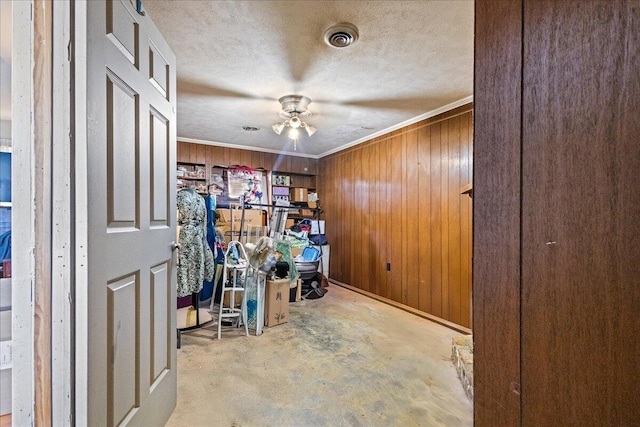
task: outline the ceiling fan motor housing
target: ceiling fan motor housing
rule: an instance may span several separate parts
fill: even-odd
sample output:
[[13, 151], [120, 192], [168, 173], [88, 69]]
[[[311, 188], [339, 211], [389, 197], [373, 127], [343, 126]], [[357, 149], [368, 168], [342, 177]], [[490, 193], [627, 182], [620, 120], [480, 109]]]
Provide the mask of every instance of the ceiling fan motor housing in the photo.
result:
[[287, 119], [296, 116], [300, 118], [306, 118], [311, 116], [311, 112], [307, 108], [311, 101], [309, 97], [298, 95], [288, 95], [280, 98], [279, 101], [282, 106], [282, 110], [280, 113], [280, 117]]
[[358, 40], [359, 35], [357, 27], [355, 25], [348, 23], [340, 23], [326, 30], [324, 34], [324, 41], [330, 46], [336, 48], [344, 48], [350, 46]]

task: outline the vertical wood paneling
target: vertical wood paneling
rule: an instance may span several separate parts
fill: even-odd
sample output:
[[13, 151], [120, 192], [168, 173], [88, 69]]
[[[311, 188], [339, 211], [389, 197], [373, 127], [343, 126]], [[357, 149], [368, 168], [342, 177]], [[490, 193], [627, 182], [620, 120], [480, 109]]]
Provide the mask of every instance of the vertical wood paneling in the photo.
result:
[[261, 153], [257, 151], [250, 151], [251, 156], [250, 161], [247, 165], [253, 165], [250, 167], [257, 168], [265, 168], [262, 161], [263, 160], [262, 153]]
[[290, 157], [282, 154], [279, 154], [277, 160], [277, 165], [276, 170], [281, 171], [287, 171], [291, 170], [291, 161]]
[[239, 150], [240, 154], [240, 160], [239, 164], [242, 165], [247, 166], [252, 165], [252, 159], [253, 159], [252, 155], [252, 151], [246, 150]]
[[353, 168], [348, 166], [353, 162], [348, 154], [343, 160], [341, 167], [344, 179], [342, 181], [342, 190], [344, 205], [343, 213], [348, 220], [343, 221], [342, 226], [344, 241], [344, 248], [346, 253], [343, 254], [343, 280], [350, 282], [351, 280], [352, 265], [353, 243], [352, 236], [353, 230], [351, 226], [353, 215], [353, 192], [351, 191], [353, 180]]
[[441, 168], [440, 175], [440, 179], [441, 190], [439, 195], [440, 201], [441, 215], [440, 219], [441, 223], [440, 229], [441, 243], [440, 241], [441, 279], [441, 293], [440, 297], [441, 317], [446, 318], [450, 318], [449, 305], [449, 283], [450, 279], [449, 272], [449, 199], [449, 175], [450, 169], [443, 165], [448, 163], [451, 140], [451, 134], [450, 129], [451, 121], [442, 122], [441, 133], [441, 149], [440, 162]]
[[[466, 194], [461, 194], [461, 225], [460, 229], [461, 235], [461, 249], [460, 260], [461, 280], [460, 285], [461, 289], [460, 316], [462, 324], [467, 324], [472, 326], [471, 298], [472, 292], [472, 272], [471, 268], [472, 250], [472, 199]], [[462, 186], [466, 185], [472, 182], [472, 148], [463, 142], [472, 139], [472, 125], [470, 116], [466, 115], [461, 117], [461, 157], [460, 182]]]
[[243, 165], [242, 155], [241, 150], [237, 149], [226, 148], [224, 149], [228, 151], [229, 161], [228, 165], [231, 166], [239, 165]]
[[390, 157], [390, 189], [389, 196], [390, 204], [391, 238], [388, 244], [391, 249], [390, 256], [388, 260], [391, 265], [391, 270], [390, 295], [391, 299], [398, 302], [402, 302], [402, 246], [403, 242], [402, 227], [403, 210], [402, 203], [402, 135], [396, 135], [391, 138]]
[[276, 170], [275, 167], [278, 155], [271, 153], [262, 153], [262, 165], [265, 169], [270, 170]]
[[384, 246], [383, 233], [379, 226], [381, 217], [381, 203], [380, 190], [382, 186], [381, 181], [381, 170], [378, 166], [380, 163], [380, 144], [374, 144], [371, 151], [370, 166], [372, 175], [370, 184], [371, 186], [371, 213], [372, 211], [370, 224], [371, 230], [371, 256], [370, 261], [372, 274], [370, 288], [370, 292], [380, 295], [381, 289], [381, 284], [379, 278], [384, 275], [384, 263], [385, 257], [382, 252]]
[[370, 215], [371, 209], [369, 202], [370, 191], [368, 187], [370, 186], [370, 147], [366, 147], [362, 150], [359, 150], [362, 156], [360, 160], [362, 167], [361, 174], [359, 180], [359, 190], [357, 196], [360, 199], [359, 204], [360, 223], [363, 225], [359, 228], [361, 233], [360, 238], [362, 251], [360, 268], [361, 274], [361, 288], [369, 291], [371, 287], [370, 274]]
[[[405, 208], [407, 212], [405, 235], [417, 235], [421, 219], [419, 216], [419, 206], [421, 195], [419, 192], [420, 185], [419, 176], [418, 137], [418, 130], [413, 130], [405, 134], [406, 150], [405, 159], [406, 181], [403, 187], [406, 199], [406, 203]], [[403, 270], [406, 278], [405, 282], [406, 286], [406, 304], [414, 308], [419, 308], [420, 272], [420, 262], [414, 262], [419, 255], [419, 247], [422, 242], [418, 239], [413, 238], [405, 239], [405, 251], [403, 254]]]
[[[332, 278], [420, 310], [443, 317], [443, 307], [447, 307], [447, 320], [466, 326], [470, 325], [471, 258], [470, 247], [465, 251], [460, 247], [464, 235], [461, 229], [465, 217], [460, 189], [463, 176], [469, 180], [472, 118], [469, 105], [435, 118], [412, 125], [366, 143], [321, 159], [319, 163], [319, 187], [333, 195], [323, 203], [327, 225], [327, 237], [332, 246], [330, 271]], [[467, 205], [467, 242], [470, 246], [470, 205]], [[442, 283], [447, 283], [449, 287], [443, 292]], [[392, 271], [387, 271], [388, 262]]]
[[[410, 216], [408, 204], [408, 196], [410, 183], [408, 181], [408, 176], [409, 169], [407, 165], [407, 135], [412, 132], [408, 127], [406, 131], [401, 134], [400, 157], [400, 162], [401, 180], [400, 191], [401, 195], [399, 209], [399, 215], [401, 230], [401, 236], [409, 236], [409, 231], [408, 220]], [[399, 240], [398, 245], [400, 260], [399, 268], [400, 274], [400, 302], [408, 306], [408, 287], [409, 283], [408, 268], [408, 252], [407, 254], [408, 239], [404, 238]]]
[[194, 162], [201, 163], [207, 163], [207, 146], [205, 145], [199, 144], [196, 151], [197, 153], [196, 161]]
[[385, 140], [375, 145], [379, 148], [378, 167], [380, 171], [380, 182], [378, 188], [378, 219], [376, 223], [379, 238], [378, 243], [378, 248], [380, 248], [380, 265], [378, 269], [379, 273], [377, 279], [379, 289], [378, 294], [386, 298], [390, 298], [388, 280], [387, 263], [389, 259], [389, 248], [387, 245], [389, 241], [389, 224], [388, 220], [391, 209], [389, 205], [389, 196], [388, 192], [389, 186], [389, 162], [386, 161], [389, 157], [389, 140]]
[[[344, 214], [346, 210], [346, 201], [344, 197], [329, 197], [327, 201], [324, 205], [327, 218], [332, 218], [334, 222], [332, 223], [330, 219], [327, 220], [327, 224], [336, 224], [332, 231], [337, 237], [341, 243], [347, 242], [345, 230], [345, 226], [346, 220]], [[346, 281], [345, 270], [346, 272], [345, 254], [346, 250], [336, 252], [336, 256], [330, 258], [330, 273], [334, 267], [337, 269], [339, 281]], [[338, 176], [343, 177], [345, 173], [344, 168], [344, 157], [338, 157], [333, 159], [332, 169], [322, 168], [321, 174], [329, 170], [335, 171]], [[338, 179], [329, 182], [334, 182], [333, 188], [334, 192], [330, 194], [343, 194], [344, 190], [344, 180]], [[324, 179], [324, 175], [320, 175], [320, 181], [324, 183], [330, 180]], [[335, 244], [332, 248], [336, 249]]]
[[[521, 426], [519, 385], [520, 379], [520, 217], [521, 96], [522, 2], [515, 1], [475, 1], [474, 130], [473, 268], [474, 384], [474, 422], [477, 427]], [[557, 396], [556, 390], [549, 390], [550, 395]]]
[[[640, 424], [640, 342], [635, 335], [640, 323], [640, 197], [637, 184], [640, 180], [640, 78], [640, 1], [585, 2], [575, 1], [553, 2], [524, 2], [524, 45], [522, 159], [522, 355], [522, 425], [593, 425], [630, 426]], [[552, 60], [538, 61], [549, 56]]]
[[209, 152], [210, 157], [209, 158], [209, 163], [212, 165], [221, 165], [225, 166], [229, 165], [228, 150], [223, 147], [212, 146]]
[[430, 162], [431, 138], [430, 127], [423, 127], [418, 130], [417, 156], [418, 162], [418, 216], [419, 220], [418, 229], [418, 233], [420, 240], [418, 247], [419, 271], [418, 309], [425, 312], [430, 312], [431, 308], [431, 249], [432, 245], [430, 223], [428, 220], [431, 208]]
[[461, 119], [459, 116], [449, 120], [448, 145], [449, 149], [448, 158], [448, 164], [460, 165], [460, 167], [452, 168], [448, 168], [448, 188], [446, 193], [448, 201], [448, 228], [447, 233], [449, 242], [446, 253], [448, 260], [447, 276], [448, 280], [447, 288], [448, 292], [448, 297], [444, 298], [444, 302], [448, 302], [448, 312], [446, 317], [451, 318], [461, 318], [460, 308], [461, 300], [461, 267], [460, 263], [461, 249], [461, 199], [459, 189], [463, 186], [460, 182], [461, 161], [461, 145], [460, 141], [461, 131]]
[[190, 162], [190, 151], [192, 144], [184, 143], [182, 144], [178, 144], [177, 151], [177, 161], [180, 162]]
[[442, 142], [441, 133], [442, 123], [435, 123], [431, 128], [431, 193], [431, 208], [429, 217], [430, 227], [431, 253], [431, 308], [429, 312], [437, 316], [442, 317], [442, 284], [443, 280], [442, 273], [442, 222], [441, 217], [442, 213], [441, 194], [442, 189], [441, 182], [442, 181], [441, 172], [442, 167], [441, 163], [442, 159], [441, 150]]
[[199, 144], [195, 144], [190, 147], [189, 152], [189, 158], [188, 162], [194, 163], [198, 163], [198, 151], [200, 146]]
[[[357, 224], [361, 224], [362, 209], [360, 209], [359, 190], [360, 188], [359, 183], [362, 166], [361, 161], [361, 151], [357, 150], [350, 153], [351, 174], [348, 195], [350, 203], [349, 216]], [[349, 227], [350, 237], [351, 235], [350, 245], [351, 249], [350, 256], [351, 264], [350, 279], [350, 283], [356, 283], [356, 287], [361, 287], [361, 270], [360, 272], [362, 254], [361, 247], [361, 227]]]

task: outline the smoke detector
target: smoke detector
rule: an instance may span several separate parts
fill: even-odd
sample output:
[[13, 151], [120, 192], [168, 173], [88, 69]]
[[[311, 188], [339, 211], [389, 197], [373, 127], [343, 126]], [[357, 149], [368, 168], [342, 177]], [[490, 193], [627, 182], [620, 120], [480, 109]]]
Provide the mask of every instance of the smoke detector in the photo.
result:
[[350, 46], [358, 40], [359, 35], [357, 27], [350, 23], [341, 23], [327, 29], [324, 34], [324, 41], [330, 46], [336, 48], [344, 48]]

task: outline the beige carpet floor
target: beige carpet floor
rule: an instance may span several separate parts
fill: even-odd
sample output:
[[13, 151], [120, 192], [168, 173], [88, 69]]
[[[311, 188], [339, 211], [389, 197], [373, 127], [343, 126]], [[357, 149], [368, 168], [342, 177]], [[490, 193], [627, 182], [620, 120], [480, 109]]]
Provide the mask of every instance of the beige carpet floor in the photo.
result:
[[466, 397], [451, 360], [451, 338], [460, 334], [442, 326], [332, 284], [324, 298], [290, 303], [290, 322], [266, 329], [263, 335], [244, 337], [243, 329], [223, 328], [223, 338], [217, 341], [214, 323], [206, 328], [182, 334], [182, 348], [178, 350], [178, 404], [167, 426], [278, 426], [282, 427], [329, 426], [472, 426], [472, 405]]

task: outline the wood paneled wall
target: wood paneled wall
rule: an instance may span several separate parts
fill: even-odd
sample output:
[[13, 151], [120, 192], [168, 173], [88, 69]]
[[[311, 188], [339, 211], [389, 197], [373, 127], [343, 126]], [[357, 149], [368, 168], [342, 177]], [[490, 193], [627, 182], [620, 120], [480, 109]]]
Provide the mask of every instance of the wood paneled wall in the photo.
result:
[[237, 165], [247, 166], [255, 169], [259, 168], [263, 168], [268, 171], [274, 171], [303, 174], [312, 175], [316, 175], [318, 170], [318, 160], [310, 158], [247, 150], [178, 141], [177, 154], [177, 162], [203, 163], [209, 166], [218, 165], [222, 165], [226, 166]]
[[474, 246], [473, 267], [474, 289], [473, 299], [474, 329], [474, 423], [476, 427], [520, 426], [520, 289], [521, 189], [520, 184], [521, 162], [521, 95], [522, 5], [520, 0], [476, 1], [475, 12], [474, 173]]
[[634, 335], [640, 328], [640, 198], [636, 183], [640, 182], [640, 78], [640, 3], [636, 0], [599, 1], [505, 0], [501, 1], [476, 1], [474, 236], [474, 405], [476, 426], [640, 426], [640, 340]]
[[318, 187], [327, 227], [327, 237], [331, 246], [331, 278], [466, 327], [471, 327], [471, 198], [459, 193], [462, 187], [472, 181], [472, 108], [470, 104], [439, 116], [411, 125], [357, 146], [320, 159]]

